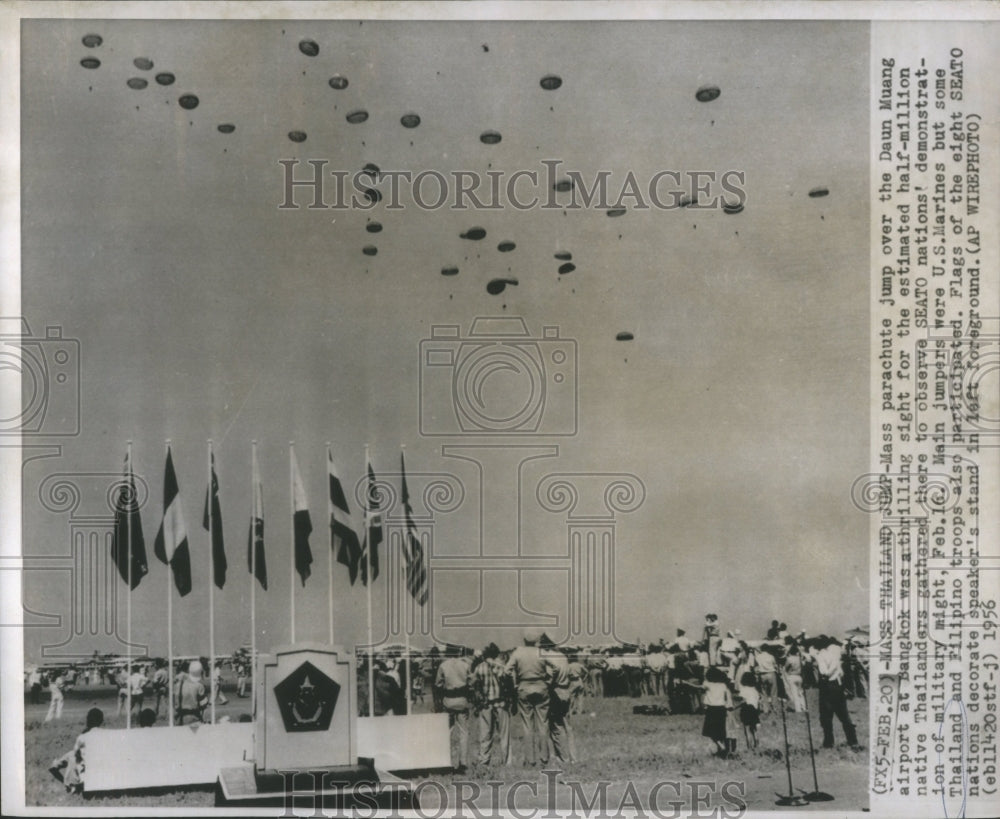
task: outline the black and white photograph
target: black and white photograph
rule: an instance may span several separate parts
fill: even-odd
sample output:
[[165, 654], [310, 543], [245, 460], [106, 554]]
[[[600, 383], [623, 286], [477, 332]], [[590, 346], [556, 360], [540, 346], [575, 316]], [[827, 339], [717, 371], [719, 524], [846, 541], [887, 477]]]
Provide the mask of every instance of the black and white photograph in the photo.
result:
[[[360, 814], [732, 816], [773, 811], [874, 812], [894, 800], [955, 816], [988, 815], [997, 761], [987, 750], [995, 705], [996, 583], [984, 573], [994, 521], [996, 349], [995, 226], [972, 205], [996, 209], [996, 104], [972, 114], [985, 58], [925, 35], [927, 52], [901, 51], [881, 73], [888, 111], [880, 122], [878, 66], [887, 65], [869, 19], [670, 19], [588, 7], [549, 18], [509, 4], [302, 5], [173, 4], [18, 7], [14, 31], [18, 151], [6, 166], [5, 259], [9, 260], [0, 341], [5, 395], [0, 450], [20, 527], [4, 532], [5, 581], [16, 585], [18, 606], [4, 608], [4, 784], [22, 814], [61, 810]], [[933, 378], [954, 385], [957, 365], [981, 367], [954, 393], [972, 407], [963, 435], [932, 437]], [[908, 672], [933, 674], [936, 629], [956, 635], [964, 662], [983, 662], [982, 676], [907, 689]], [[941, 185], [961, 188], [938, 234], [923, 223], [939, 154]], [[877, 305], [896, 310], [911, 295], [919, 306], [891, 328], [893, 364], [880, 369]], [[913, 458], [913, 511], [896, 512], [910, 479], [907, 431], [876, 418], [879, 407], [908, 423], [934, 461]], [[896, 107], [913, 82], [913, 148]], [[970, 312], [947, 324], [946, 278]], [[930, 363], [952, 328], [949, 365]], [[924, 65], [928, 108], [917, 100]]]

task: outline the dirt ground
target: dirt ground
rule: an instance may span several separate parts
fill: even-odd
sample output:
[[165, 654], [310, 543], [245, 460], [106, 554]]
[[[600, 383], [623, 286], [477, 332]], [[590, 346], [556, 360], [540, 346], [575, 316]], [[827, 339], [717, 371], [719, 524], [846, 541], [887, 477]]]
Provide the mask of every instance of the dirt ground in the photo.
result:
[[[662, 815], [672, 815], [675, 801], [683, 804], [683, 811], [698, 807], [692, 802], [700, 796], [702, 809], [725, 806], [733, 816], [739, 799], [751, 810], [774, 810], [778, 796], [789, 793], [781, 721], [777, 713], [762, 716], [758, 750], [748, 752], [741, 732], [738, 738], [738, 756], [732, 760], [714, 757], [712, 743], [701, 736], [702, 717], [696, 715], [648, 716], [632, 714], [634, 704], [666, 704], [663, 697], [585, 699], [583, 713], [572, 717], [579, 763], [564, 765], [551, 761], [545, 772], [520, 765], [520, 720], [512, 719], [515, 764], [509, 767], [472, 765], [465, 774], [432, 772], [409, 777], [419, 789], [421, 808], [433, 815], [444, 795], [454, 801], [456, 790], [486, 813], [493, 803], [521, 811], [534, 807], [618, 812], [619, 807], [648, 809], [651, 795]], [[105, 728], [124, 728], [125, 716], [116, 716], [114, 688], [81, 686], [68, 692], [62, 720], [44, 723], [48, 695], [39, 705], [25, 705], [26, 803], [33, 806], [205, 808], [215, 804], [211, 787], [175, 789], [168, 792], [81, 796], [69, 794], [47, 770], [52, 760], [71, 749], [90, 707], [97, 706], [105, 712]], [[834, 723], [837, 748], [815, 750], [819, 789], [834, 796], [834, 801], [808, 803], [804, 809], [854, 811], [868, 808], [868, 702], [863, 699], [848, 702], [863, 750], [855, 753], [844, 744], [839, 722]], [[787, 720], [794, 794], [814, 791], [805, 716], [789, 712]], [[249, 710], [249, 702], [227, 689], [228, 705], [217, 705], [217, 718], [227, 716], [234, 721]], [[809, 693], [814, 744], [821, 744], [815, 690]], [[470, 719], [470, 747], [474, 760], [478, 748], [475, 721]], [[429, 703], [416, 703], [414, 712], [429, 711]], [[527, 783], [511, 790], [514, 781]]]

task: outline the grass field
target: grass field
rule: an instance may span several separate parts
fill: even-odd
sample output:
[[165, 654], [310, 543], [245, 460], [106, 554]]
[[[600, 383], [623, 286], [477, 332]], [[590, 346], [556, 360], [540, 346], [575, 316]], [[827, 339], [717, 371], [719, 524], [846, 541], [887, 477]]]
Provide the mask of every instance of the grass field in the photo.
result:
[[[627, 795], [630, 781], [643, 806], [657, 781], [679, 781], [681, 798], [687, 798], [695, 781], [709, 782], [720, 788], [725, 782], [739, 783], [749, 810], [774, 810], [777, 794], [788, 793], [780, 715], [762, 716], [758, 751], [748, 751], [740, 734], [737, 759], [714, 758], [712, 743], [701, 736], [702, 717], [693, 715], [657, 716], [632, 715], [635, 704], [666, 704], [662, 697], [586, 699], [584, 713], [573, 717], [579, 763], [563, 766], [550, 762], [549, 769], [561, 768], [559, 773], [547, 776], [519, 764], [520, 723], [516, 717], [512, 722], [512, 741], [515, 746], [515, 766], [471, 767], [466, 774], [434, 773], [413, 777], [414, 784], [430, 780], [443, 784], [450, 795], [459, 781], [479, 783], [483, 791], [473, 802], [485, 811], [496, 797], [486, 782], [523, 780], [537, 783], [536, 794], [528, 786], [517, 790], [516, 809], [548, 806], [550, 782], [556, 781], [555, 798], [557, 807], [570, 808], [573, 789], [591, 799], [601, 781], [607, 781], [606, 805], [613, 814]], [[85, 797], [69, 794], [47, 770], [53, 759], [69, 750], [83, 727], [86, 710], [95, 705], [105, 710], [105, 728], [124, 728], [124, 717], [115, 717], [115, 689], [79, 687], [68, 692], [62, 720], [43, 723], [47, 704], [25, 706], [26, 803], [33, 806], [206, 808], [215, 804], [211, 788], [188, 788], [156, 793], [134, 793]], [[809, 809], [861, 810], [868, 807], [868, 751], [854, 752], [845, 746], [838, 721], [834, 723], [838, 747], [831, 750], [816, 749], [816, 763], [820, 790], [833, 794], [835, 801], [813, 803]], [[798, 792], [814, 790], [804, 714], [787, 714], [793, 784]], [[868, 704], [864, 699], [848, 702], [862, 747], [868, 748]], [[228, 691], [229, 705], [217, 707], [217, 717], [228, 716], [234, 720], [249, 710], [249, 702]], [[440, 790], [424, 786], [420, 792], [422, 807], [433, 813]], [[821, 744], [815, 691], [809, 691], [814, 743]], [[657, 799], [662, 811], [670, 813], [669, 801], [678, 799], [677, 790], [661, 790]], [[477, 750], [475, 720], [470, 720], [470, 742], [473, 760]], [[427, 705], [416, 704], [414, 711], [428, 711]]]

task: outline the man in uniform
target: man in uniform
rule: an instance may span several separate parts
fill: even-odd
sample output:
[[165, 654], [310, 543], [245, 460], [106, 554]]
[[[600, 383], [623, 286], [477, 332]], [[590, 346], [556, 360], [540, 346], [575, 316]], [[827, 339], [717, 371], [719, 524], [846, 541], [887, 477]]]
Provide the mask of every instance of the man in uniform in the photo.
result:
[[499, 747], [499, 757], [502, 764], [508, 765], [512, 763], [509, 726], [510, 720], [504, 680], [506, 674], [504, 665], [499, 659], [500, 651], [496, 643], [490, 643], [484, 648], [482, 661], [473, 669], [473, 688], [478, 712], [479, 740], [479, 764], [490, 765], [494, 747]]
[[577, 762], [574, 736], [570, 720], [571, 688], [572, 683], [570, 663], [562, 653], [553, 649], [549, 658], [555, 670], [551, 682], [551, 694], [548, 718], [549, 737], [554, 753], [558, 761], [573, 763]]
[[447, 657], [440, 665], [437, 672], [435, 687], [439, 693], [444, 710], [448, 713], [451, 730], [452, 763], [456, 773], [465, 772], [468, 760], [468, 721], [470, 702], [470, 667], [466, 648], [460, 648], [458, 656]]
[[202, 722], [204, 709], [208, 703], [208, 692], [203, 681], [203, 667], [200, 661], [196, 660], [190, 662], [186, 672], [181, 674], [174, 688], [175, 708], [177, 722], [181, 725]]
[[541, 636], [537, 630], [529, 629], [524, 632], [523, 639], [524, 645], [514, 649], [506, 665], [506, 672], [511, 675], [516, 686], [518, 707], [522, 722], [525, 751], [525, 763], [533, 767], [538, 759], [543, 766], [548, 763], [549, 753], [547, 732], [548, 726], [549, 698], [548, 683], [554, 672], [552, 662], [542, 654], [537, 644]]

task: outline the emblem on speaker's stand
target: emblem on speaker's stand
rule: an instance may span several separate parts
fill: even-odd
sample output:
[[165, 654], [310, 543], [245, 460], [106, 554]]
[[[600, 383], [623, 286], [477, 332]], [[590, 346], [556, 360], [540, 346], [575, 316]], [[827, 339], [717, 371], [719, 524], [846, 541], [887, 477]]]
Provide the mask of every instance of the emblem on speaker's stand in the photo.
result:
[[340, 691], [340, 685], [309, 662], [304, 662], [283, 680], [274, 687], [275, 694], [286, 731], [292, 732], [303, 731], [327, 731], [330, 725]]

